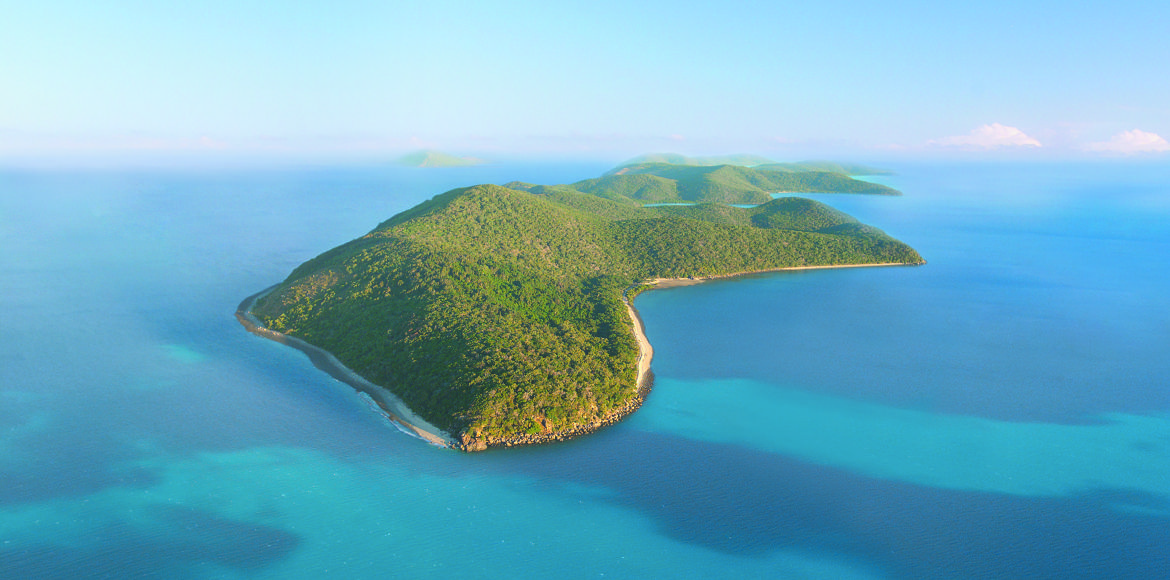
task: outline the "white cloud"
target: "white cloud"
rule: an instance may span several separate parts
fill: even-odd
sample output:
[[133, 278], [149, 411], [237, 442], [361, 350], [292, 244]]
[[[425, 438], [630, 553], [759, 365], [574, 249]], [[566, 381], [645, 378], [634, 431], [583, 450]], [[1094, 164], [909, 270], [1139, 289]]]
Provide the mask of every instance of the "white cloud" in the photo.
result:
[[995, 123], [976, 128], [967, 135], [952, 136], [930, 141], [930, 144], [939, 146], [981, 149], [992, 149], [1004, 147], [1041, 147], [1041, 143], [1017, 128]]
[[1170, 151], [1170, 142], [1156, 134], [1135, 129], [1115, 135], [1108, 141], [1090, 143], [1084, 148], [1089, 151], [1126, 154], [1150, 153]]

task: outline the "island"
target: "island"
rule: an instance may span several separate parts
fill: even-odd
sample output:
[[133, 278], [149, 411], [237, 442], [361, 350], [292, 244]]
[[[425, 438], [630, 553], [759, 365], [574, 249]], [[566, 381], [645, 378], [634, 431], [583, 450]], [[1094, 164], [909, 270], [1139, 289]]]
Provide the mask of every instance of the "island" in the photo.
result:
[[[797, 176], [783, 187], [817, 188], [819, 172], [777, 172], [724, 165], [696, 174], [675, 171], [681, 166], [657, 163], [621, 175], [662, 178], [675, 184], [649, 196], [615, 181], [546, 186], [515, 182], [505, 186], [485, 184], [451, 190], [388, 219], [363, 236], [324, 253], [296, 268], [285, 281], [244, 301], [237, 315], [251, 331], [306, 350], [317, 365], [372, 396], [394, 419], [432, 442], [468, 451], [562, 440], [612, 424], [637, 409], [651, 388], [650, 347], [631, 302], [638, 293], [665, 284], [785, 269], [882, 265], [918, 265], [925, 260], [911, 247], [820, 202], [788, 195], [743, 208], [728, 204], [762, 198], [742, 184], [767, 190], [777, 173]], [[688, 205], [647, 205], [643, 201], [684, 200]]]
[[685, 166], [709, 166], [730, 165], [751, 167], [757, 169], [764, 169], [796, 172], [809, 171], [831, 172], [851, 176], [891, 175], [890, 171], [861, 164], [819, 160], [780, 163], [757, 155], [745, 154], [691, 157], [674, 153], [652, 153], [636, 157], [621, 164], [610, 173], [617, 172], [627, 167], [652, 163], [660, 163]]
[[401, 157], [396, 161], [400, 165], [423, 168], [434, 167], [456, 167], [482, 165], [487, 161], [474, 157], [466, 156], [462, 157], [434, 150], [423, 150], [414, 152]]
[[658, 162], [624, 164], [600, 177], [571, 184], [570, 189], [618, 200], [633, 200], [644, 203], [718, 202], [730, 204], [758, 204], [768, 202], [775, 193], [847, 193], [896, 196], [902, 194], [898, 190], [879, 184], [855, 179], [840, 172], [818, 169], [799, 169], [793, 165], [775, 164], [752, 167], [736, 165], [680, 165]]

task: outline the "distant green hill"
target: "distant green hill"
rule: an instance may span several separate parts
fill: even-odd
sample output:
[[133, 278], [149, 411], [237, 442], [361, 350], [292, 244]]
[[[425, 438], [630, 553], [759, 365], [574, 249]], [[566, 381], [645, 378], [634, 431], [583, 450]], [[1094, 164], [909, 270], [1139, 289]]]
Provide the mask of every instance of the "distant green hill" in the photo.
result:
[[749, 167], [759, 170], [768, 170], [790, 172], [801, 172], [816, 171], [834, 173], [845, 175], [887, 175], [892, 172], [873, 167], [859, 164], [812, 160], [808, 161], [780, 163], [761, 156], [743, 154], [716, 156], [694, 157], [671, 153], [652, 153], [639, 156], [624, 162], [606, 174], [622, 174], [624, 169], [651, 164], [663, 164], [687, 166], [708, 166], [729, 165]]
[[797, 170], [786, 167], [777, 169], [770, 165], [752, 168], [734, 165], [701, 166], [648, 162], [620, 167], [600, 177], [573, 183], [571, 187], [580, 191], [615, 199], [621, 197], [645, 203], [684, 202], [763, 203], [771, 199], [771, 193], [850, 193], [884, 195], [900, 195], [899, 191], [883, 185], [853, 179], [847, 175], [825, 171]]
[[893, 172], [864, 165], [826, 161], [804, 161], [793, 163], [770, 163], [757, 165], [754, 169], [785, 171], [821, 171], [854, 176], [889, 175]]
[[480, 165], [486, 162], [482, 160], [472, 157], [459, 157], [437, 151], [418, 151], [404, 156], [398, 159], [398, 164], [414, 167], [450, 167]]
[[[643, 207], [625, 194], [609, 192], [613, 199], [564, 186], [545, 186], [515, 182], [508, 186], [482, 185], [449, 191], [383, 222], [371, 232], [300, 265], [279, 287], [256, 302], [252, 310], [264, 325], [330, 351], [347, 366], [398, 395], [421, 417], [454, 435], [465, 449], [548, 441], [589, 431], [636, 410], [644, 394], [636, 389], [638, 350], [622, 292], [648, 279], [715, 276], [796, 266], [923, 262], [911, 247], [820, 203], [806, 199], [782, 198], [746, 209], [711, 203], [693, 206]], [[652, 189], [662, 176], [639, 174]]]
[[649, 163], [665, 163], [675, 165], [700, 166], [727, 165], [752, 166], [775, 163], [773, 160], [761, 156], [746, 154], [739, 154], [716, 156], [689, 157], [684, 155], [671, 153], [652, 153], [639, 156], [622, 163], [618, 168]]

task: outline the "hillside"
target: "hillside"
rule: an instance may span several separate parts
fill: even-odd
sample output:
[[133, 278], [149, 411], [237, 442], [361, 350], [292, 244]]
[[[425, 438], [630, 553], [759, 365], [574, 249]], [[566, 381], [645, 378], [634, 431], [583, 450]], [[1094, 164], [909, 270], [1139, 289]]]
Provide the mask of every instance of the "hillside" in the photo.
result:
[[485, 185], [453, 190], [387, 220], [365, 236], [331, 250], [300, 266], [276, 289], [256, 302], [252, 312], [269, 328], [299, 338], [334, 353], [346, 366], [398, 395], [421, 417], [454, 435], [465, 449], [553, 440], [588, 431], [637, 409], [643, 394], [635, 387], [638, 349], [622, 297], [624, 289], [646, 279], [719, 275], [805, 265], [923, 262], [913, 249], [873, 228], [838, 229], [857, 221], [815, 201], [783, 198], [749, 209], [713, 205], [646, 209], [626, 200], [612, 200], [563, 187], [515, 183], [508, 187]]
[[769, 201], [772, 193], [841, 193], [883, 195], [902, 195], [898, 190], [882, 185], [853, 179], [847, 175], [826, 171], [795, 170], [790, 168], [774, 169], [753, 168], [734, 165], [678, 165], [666, 163], [644, 163], [617, 168], [603, 176], [570, 184], [576, 190], [613, 199], [625, 198], [643, 203], [686, 202], [715, 202], [741, 204], [757, 204]]

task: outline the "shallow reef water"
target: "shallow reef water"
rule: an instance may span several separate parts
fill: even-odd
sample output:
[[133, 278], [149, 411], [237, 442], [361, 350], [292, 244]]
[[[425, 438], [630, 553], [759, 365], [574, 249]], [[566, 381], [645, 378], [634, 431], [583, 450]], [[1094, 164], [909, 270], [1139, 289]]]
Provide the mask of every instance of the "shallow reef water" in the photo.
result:
[[302, 261], [372, 229], [379, 221], [450, 188], [485, 182], [563, 183], [595, 176], [607, 168], [593, 165], [513, 165], [425, 170], [377, 167], [211, 171], [0, 171], [0, 577], [345, 578], [679, 577], [874, 578], [1159, 578], [1170, 568], [1170, 314], [1170, 272], [1161, 266], [1170, 248], [1170, 165], [1118, 164], [899, 164], [875, 180], [903, 190], [904, 197], [810, 195], [908, 242], [929, 261], [926, 266], [782, 272], [645, 292], [635, 301], [655, 349], [655, 386], [642, 409], [617, 426], [562, 444], [468, 454], [433, 447], [396, 430], [354, 391], [314, 368], [303, 354], [245, 332], [232, 316], [240, 299], [282, 279]]

